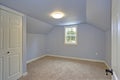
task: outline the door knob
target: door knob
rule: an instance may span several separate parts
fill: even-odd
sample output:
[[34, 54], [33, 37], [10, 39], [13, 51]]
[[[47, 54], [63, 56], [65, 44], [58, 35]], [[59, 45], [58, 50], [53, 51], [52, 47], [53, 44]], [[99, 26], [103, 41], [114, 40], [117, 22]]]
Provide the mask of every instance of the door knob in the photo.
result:
[[11, 53], [9, 52], [8, 50], [7, 54]]

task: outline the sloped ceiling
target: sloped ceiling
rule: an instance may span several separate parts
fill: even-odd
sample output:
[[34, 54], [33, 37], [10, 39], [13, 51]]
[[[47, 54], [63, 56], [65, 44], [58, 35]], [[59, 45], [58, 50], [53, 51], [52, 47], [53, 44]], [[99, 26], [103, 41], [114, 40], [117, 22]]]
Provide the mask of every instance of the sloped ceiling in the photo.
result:
[[28, 33], [39, 34], [48, 34], [51, 30], [53, 27], [52, 25], [51, 27], [51, 25], [41, 21], [28, 16], [26, 17], [27, 25], [27, 31]]
[[[51, 29], [53, 27], [47, 27], [43, 26], [43, 22], [47, 23], [47, 25], [50, 24], [53, 26], [59, 25], [60, 26], [68, 25], [73, 24], [88, 23], [93, 25], [105, 31], [109, 28], [110, 28], [110, 0], [0, 0], [0, 4], [4, 5], [11, 8], [23, 13], [29, 16], [33, 17], [33, 19], [28, 17], [28, 32], [35, 32], [39, 33], [40, 31], [38, 30], [41, 30], [41, 33], [45, 33]], [[56, 10], [59, 10], [64, 12], [66, 16], [62, 19], [56, 20], [51, 18], [50, 15], [51, 11], [52, 12]], [[37, 24], [39, 23], [38, 20], [43, 21], [42, 22], [42, 24]], [[39, 25], [41, 25], [44, 27], [39, 27]], [[34, 26], [34, 28], [32, 27], [29, 26]], [[37, 20], [35, 20], [36, 18]], [[46, 25], [45, 23], [44, 25]], [[34, 20], [36, 21], [33, 21]]]
[[[27, 15], [38, 19], [44, 21], [53, 25], [59, 25], [69, 22], [83, 22], [85, 21], [86, 5], [86, 0], [0, 0], [0, 3], [4, 5], [19, 11], [24, 13], [27, 14]], [[58, 20], [53, 19], [49, 16], [51, 12], [55, 11], [58, 10], [63, 11], [66, 15], [66, 17], [62, 19]]]
[[95, 26], [99, 28], [100, 29], [104, 30], [105, 31], [109, 29], [110, 29], [111, 21], [111, 0], [87, 0], [86, 15], [87, 19], [86, 22]]

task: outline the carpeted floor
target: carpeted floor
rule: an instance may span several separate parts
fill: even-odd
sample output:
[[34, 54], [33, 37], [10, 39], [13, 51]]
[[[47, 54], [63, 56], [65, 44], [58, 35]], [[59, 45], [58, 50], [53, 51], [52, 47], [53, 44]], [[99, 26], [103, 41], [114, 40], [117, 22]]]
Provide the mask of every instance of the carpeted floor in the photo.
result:
[[24, 77], [23, 77], [19, 80], [111, 80], [110, 76], [106, 76], [105, 73], [105, 69], [107, 68], [104, 63], [97, 62], [93, 62], [81, 60], [68, 59], [64, 58], [54, 57], [48, 56], [43, 58], [42, 58], [33, 62], [28, 64], [27, 67], [28, 71], [28, 75]]

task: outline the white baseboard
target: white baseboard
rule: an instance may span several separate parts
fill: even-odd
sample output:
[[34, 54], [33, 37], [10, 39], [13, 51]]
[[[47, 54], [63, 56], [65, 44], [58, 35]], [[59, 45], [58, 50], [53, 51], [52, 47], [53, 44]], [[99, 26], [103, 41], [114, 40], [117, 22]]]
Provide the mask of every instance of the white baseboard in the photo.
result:
[[88, 59], [75, 57], [64, 56], [58, 55], [44, 54], [46, 55], [43, 55], [39, 57], [32, 59], [28, 61], [27, 60], [27, 64], [39, 59], [45, 57], [46, 56], [50, 56], [63, 58], [73, 59], [80, 60], [90, 61], [95, 62], [100, 62], [104, 63], [110, 70], [110, 68], [107, 63], [103, 60]]
[[24, 76], [25, 76], [29, 73], [27, 72], [26, 72], [21, 75]]
[[108, 66], [108, 64], [103, 60], [101, 60], [89, 59], [82, 58], [74, 57], [65, 56], [57, 55], [46, 54], [44, 55], [43, 55], [39, 57], [32, 59], [28, 61], [27, 60], [27, 64], [39, 59], [44, 57], [47, 56], [59, 57], [64, 58], [74, 59], [81, 60], [89, 61], [96, 62], [100, 62], [104, 63], [110, 70], [110, 66]]
[[111, 68], [105, 60], [104, 63], [107, 67], [108, 69], [112, 69]]
[[56, 55], [46, 54], [46, 56], [50, 56], [57, 57], [66, 58], [73, 59], [82, 60], [95, 62], [100, 62], [105, 63], [105, 61], [104, 60], [100, 60], [88, 59], [75, 57], [70, 57], [66, 56]]
[[43, 55], [38, 57], [37, 57], [27, 61], [26, 64], [27, 62], [27, 64], [39, 59], [45, 57], [47, 55]]

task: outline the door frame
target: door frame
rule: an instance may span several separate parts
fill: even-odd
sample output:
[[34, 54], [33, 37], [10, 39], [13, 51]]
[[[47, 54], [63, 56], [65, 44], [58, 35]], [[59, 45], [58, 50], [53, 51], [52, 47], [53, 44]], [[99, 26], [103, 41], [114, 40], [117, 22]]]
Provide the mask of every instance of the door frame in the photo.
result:
[[111, 14], [112, 12], [111, 19], [112, 17], [111, 22], [111, 45], [112, 43], [111, 48], [111, 61], [113, 72], [113, 74], [112, 79], [115, 80], [119, 80], [118, 77], [119, 76], [120, 78], [119, 74], [120, 76], [118, 69], [119, 71], [120, 65], [118, 65], [119, 63], [119, 59], [118, 61], [119, 57], [118, 59], [119, 55], [118, 55], [120, 51], [119, 49], [120, 45], [120, 27], [119, 29], [120, 25], [120, 8], [119, 10], [120, 4], [120, 0], [112, 0], [112, 10]]

